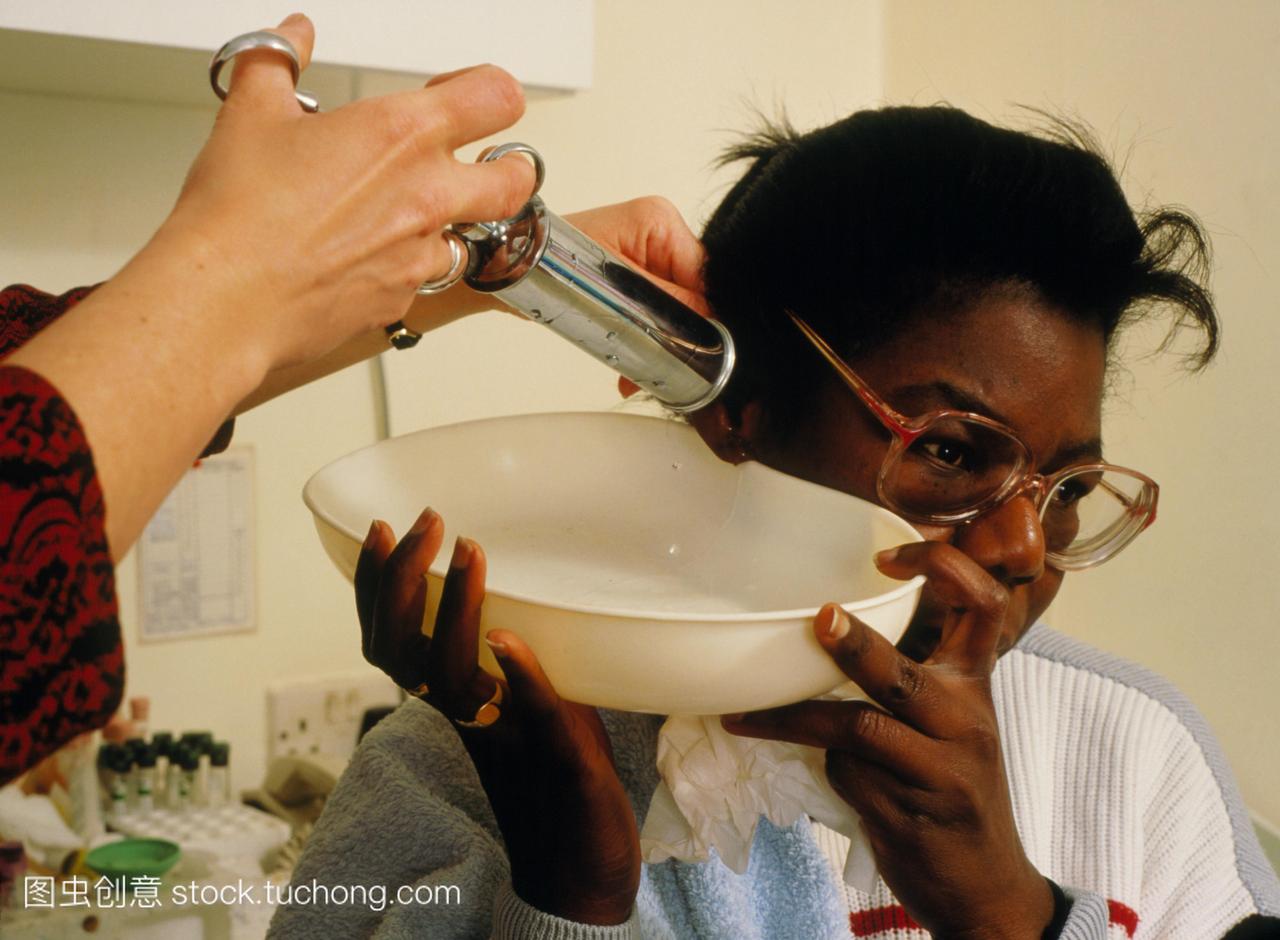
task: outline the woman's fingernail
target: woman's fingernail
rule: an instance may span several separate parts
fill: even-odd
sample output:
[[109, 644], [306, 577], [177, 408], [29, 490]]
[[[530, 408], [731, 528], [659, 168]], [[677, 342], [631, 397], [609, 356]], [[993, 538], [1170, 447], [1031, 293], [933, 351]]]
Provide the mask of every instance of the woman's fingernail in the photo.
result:
[[279, 26], [285, 26], [303, 19], [303, 14], [299, 12], [295, 12], [290, 14], [280, 22]]
[[414, 523], [409, 532], [412, 535], [418, 535], [424, 532], [432, 523], [436, 517], [434, 511], [428, 508], [421, 513]]
[[509, 654], [509, 649], [507, 645], [500, 640], [491, 639], [488, 635], [483, 639], [497, 658], [506, 658]]
[[368, 549], [372, 548], [376, 541], [379, 525], [379, 520], [374, 520], [371, 524], [368, 532], [363, 542], [362, 549]]
[[839, 606], [830, 605], [825, 607], [820, 611], [816, 621], [816, 627], [822, 634], [831, 639], [841, 639], [849, 632], [850, 625], [847, 616]]
[[459, 569], [467, 567], [470, 561], [472, 552], [472, 543], [466, 538], [460, 536], [456, 539], [454, 549], [450, 564], [450, 568]]
[[877, 552], [874, 557], [875, 562], [878, 566], [891, 563], [898, 557], [900, 550], [897, 546]]

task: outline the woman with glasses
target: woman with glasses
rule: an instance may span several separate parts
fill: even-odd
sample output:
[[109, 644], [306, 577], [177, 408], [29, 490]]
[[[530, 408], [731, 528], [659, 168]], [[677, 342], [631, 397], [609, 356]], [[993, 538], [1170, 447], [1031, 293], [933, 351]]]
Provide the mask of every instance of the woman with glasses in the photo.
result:
[[1196, 278], [1207, 260], [1201, 229], [1185, 214], [1166, 209], [1135, 218], [1108, 166], [1080, 136], [1061, 128], [1041, 137], [994, 127], [949, 107], [868, 110], [802, 136], [785, 127], [758, 135], [729, 155], [750, 163], [705, 228], [705, 298], [737, 340], [740, 365], [723, 397], [691, 419], [709, 446], [727, 461], [753, 460], [884, 505], [915, 523], [926, 540], [882, 553], [876, 564], [893, 578], [927, 577], [920, 606], [897, 648], [831, 604], [815, 620], [817, 640], [874, 702], [815, 701], [721, 720], [730, 733], [821, 747], [831, 787], [860, 814], [881, 877], [869, 893], [839, 882], [840, 837], [804, 820], [788, 831], [760, 823], [746, 873], [736, 875], [719, 860], [642, 864], [637, 834], [657, 782], [653, 756], [659, 719], [593, 710], [558, 699], [529, 650], [507, 630], [488, 633], [506, 680], [493, 680], [474, 664], [485, 561], [479, 545], [457, 542], [431, 646], [417, 634], [421, 573], [440, 547], [443, 523], [429, 511], [398, 545], [384, 523], [372, 527], [357, 573], [357, 601], [370, 657], [419, 695], [364, 741], [300, 861], [294, 880], [461, 886], [462, 905], [387, 910], [283, 908], [273, 924], [276, 936], [335, 934], [597, 938], [628, 937], [1236, 937], [1276, 935], [1280, 895], [1217, 747], [1190, 706], [1157, 678], [1037, 624], [1067, 575], [1106, 562], [1155, 521], [1158, 487], [1149, 477], [1104, 457], [1101, 416], [1109, 359], [1120, 327], [1159, 308], [1204, 336], [1195, 367], [1213, 357], [1219, 328], [1211, 300]]

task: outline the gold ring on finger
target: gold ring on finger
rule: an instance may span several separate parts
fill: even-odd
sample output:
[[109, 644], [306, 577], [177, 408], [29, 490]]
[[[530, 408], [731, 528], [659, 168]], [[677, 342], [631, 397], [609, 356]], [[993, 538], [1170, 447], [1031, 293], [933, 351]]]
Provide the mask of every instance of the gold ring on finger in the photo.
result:
[[478, 708], [472, 720], [452, 719], [458, 727], [470, 729], [486, 728], [494, 724], [499, 718], [501, 714], [500, 706], [504, 700], [502, 687], [502, 683], [496, 683], [494, 691], [488, 700]]

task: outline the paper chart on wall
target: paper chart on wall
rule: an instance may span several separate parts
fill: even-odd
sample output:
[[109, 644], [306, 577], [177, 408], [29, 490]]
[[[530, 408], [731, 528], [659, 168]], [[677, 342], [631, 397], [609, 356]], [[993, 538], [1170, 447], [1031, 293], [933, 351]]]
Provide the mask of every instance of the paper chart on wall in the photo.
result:
[[202, 461], [192, 468], [161, 506], [138, 541], [140, 640], [149, 641], [252, 630], [256, 628], [254, 565], [253, 450], [243, 445]]

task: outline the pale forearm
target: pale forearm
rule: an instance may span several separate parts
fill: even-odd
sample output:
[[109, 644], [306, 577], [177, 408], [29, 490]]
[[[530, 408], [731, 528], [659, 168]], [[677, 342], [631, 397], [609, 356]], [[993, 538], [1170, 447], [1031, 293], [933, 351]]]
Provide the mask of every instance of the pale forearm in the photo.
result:
[[[113, 556], [119, 560], [133, 543], [148, 519], [234, 407], [266, 374], [270, 351], [244, 339], [245, 325], [258, 312], [241, 308], [234, 316], [225, 315], [230, 296], [207, 273], [212, 269], [198, 242], [181, 241], [163, 231], [123, 271], [9, 357], [6, 363], [27, 368], [49, 380], [70, 404], [88, 437], [107, 509], [106, 530]], [[172, 284], [185, 285], [182, 293], [173, 292]]]
[[[271, 370], [260, 385], [236, 406], [234, 414], [240, 414], [278, 396], [385, 351], [389, 348], [385, 330], [376, 329], [357, 336], [322, 357], [302, 364]], [[470, 314], [504, 307], [493, 295], [478, 293], [461, 284], [441, 294], [417, 297], [403, 320], [406, 326], [420, 333], [425, 333]]]

